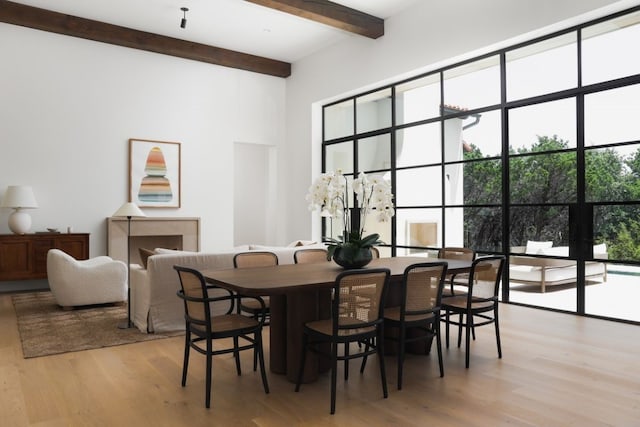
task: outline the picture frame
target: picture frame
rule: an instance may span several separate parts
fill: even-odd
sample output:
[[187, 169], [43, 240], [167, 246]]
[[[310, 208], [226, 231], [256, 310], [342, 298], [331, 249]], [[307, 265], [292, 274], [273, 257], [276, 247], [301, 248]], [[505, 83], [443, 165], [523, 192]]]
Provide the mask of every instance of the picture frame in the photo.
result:
[[149, 208], [180, 208], [181, 204], [181, 144], [177, 142], [171, 142], [130, 138], [129, 143], [129, 202], [133, 202], [140, 207]]

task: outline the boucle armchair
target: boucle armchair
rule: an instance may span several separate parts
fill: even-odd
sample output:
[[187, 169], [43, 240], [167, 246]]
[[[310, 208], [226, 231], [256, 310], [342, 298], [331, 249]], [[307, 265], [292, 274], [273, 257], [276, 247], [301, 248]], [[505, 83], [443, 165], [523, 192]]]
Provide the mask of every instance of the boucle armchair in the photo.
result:
[[47, 274], [50, 288], [57, 304], [66, 309], [76, 306], [120, 302], [127, 301], [127, 271], [125, 263], [106, 256], [101, 256], [86, 260], [77, 260], [59, 249], [50, 249], [47, 255]]

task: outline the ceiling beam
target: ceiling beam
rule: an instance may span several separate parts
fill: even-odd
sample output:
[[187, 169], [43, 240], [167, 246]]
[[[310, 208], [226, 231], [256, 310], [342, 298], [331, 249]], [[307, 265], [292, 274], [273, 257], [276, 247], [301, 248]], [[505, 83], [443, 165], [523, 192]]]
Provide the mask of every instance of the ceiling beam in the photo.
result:
[[288, 77], [291, 73], [291, 64], [284, 62], [258, 56], [169, 37], [64, 14], [48, 10], [20, 4], [4, 0], [0, 0], [0, 22], [101, 42], [183, 58], [264, 74], [280, 77]]
[[382, 19], [342, 5], [326, 0], [245, 0], [250, 2], [308, 19], [374, 39], [376, 39], [384, 35], [384, 20]]

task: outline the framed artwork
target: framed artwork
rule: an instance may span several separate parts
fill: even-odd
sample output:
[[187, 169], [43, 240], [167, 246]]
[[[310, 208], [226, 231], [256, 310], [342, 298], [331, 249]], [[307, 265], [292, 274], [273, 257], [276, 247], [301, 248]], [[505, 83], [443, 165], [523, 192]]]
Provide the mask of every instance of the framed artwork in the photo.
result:
[[176, 142], [168, 142], [138, 139], [129, 139], [129, 201], [146, 208], [160, 207], [167, 208], [179, 208], [181, 204], [181, 144]]

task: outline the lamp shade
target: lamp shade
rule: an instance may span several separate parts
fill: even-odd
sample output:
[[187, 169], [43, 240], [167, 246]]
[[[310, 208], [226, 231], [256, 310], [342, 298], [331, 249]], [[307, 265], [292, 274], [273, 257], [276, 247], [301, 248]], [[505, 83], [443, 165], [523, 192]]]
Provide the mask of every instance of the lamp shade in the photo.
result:
[[128, 217], [126, 218], [135, 217], [147, 217], [140, 209], [137, 205], [131, 202], [127, 202], [120, 207], [112, 216], [115, 217]]
[[39, 208], [31, 186], [14, 185], [8, 187], [2, 201], [2, 207], [17, 208], [25, 209], [28, 208]]

